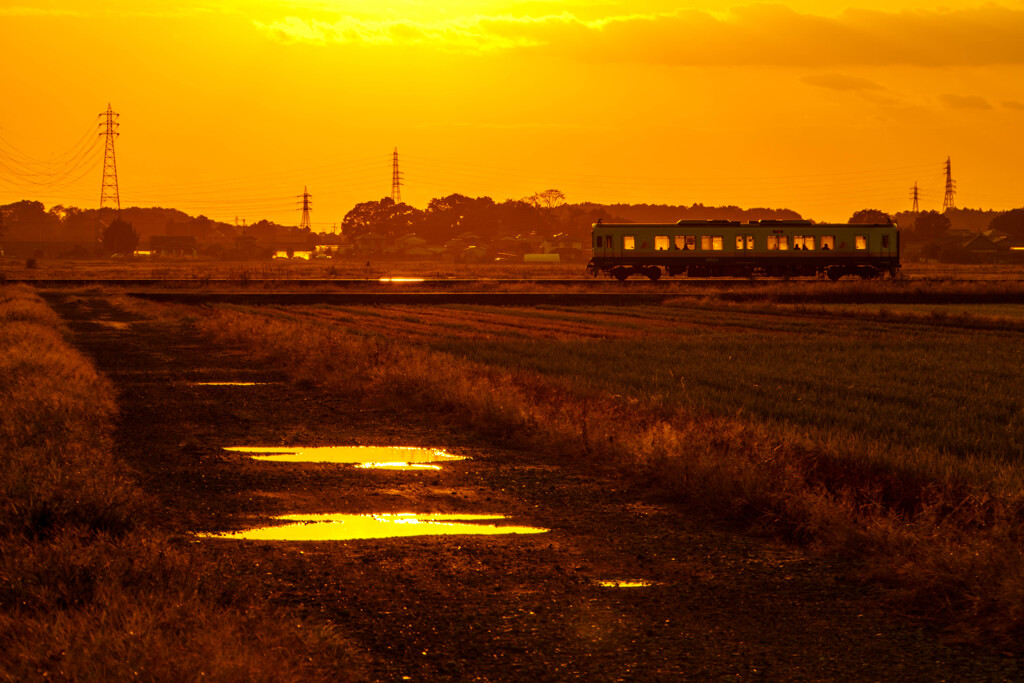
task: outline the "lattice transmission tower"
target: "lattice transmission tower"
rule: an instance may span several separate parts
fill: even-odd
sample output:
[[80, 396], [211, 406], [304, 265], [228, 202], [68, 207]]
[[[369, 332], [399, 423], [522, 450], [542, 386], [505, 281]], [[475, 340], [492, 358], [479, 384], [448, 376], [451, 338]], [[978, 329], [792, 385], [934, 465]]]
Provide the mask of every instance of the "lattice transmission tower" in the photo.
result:
[[910, 196], [913, 201], [912, 213], [919, 213], [919, 189], [916, 181], [914, 185], [911, 189], [911, 194]]
[[943, 212], [947, 209], [956, 207], [954, 199], [955, 195], [955, 183], [952, 178], [951, 173], [951, 162], [948, 156], [945, 165], [945, 190], [943, 202]]
[[108, 108], [105, 114], [100, 114], [106, 118], [100, 125], [104, 130], [100, 134], [105, 136], [105, 149], [100, 204], [100, 209], [107, 208], [115, 208], [120, 216], [120, 206], [114, 142], [119, 133], [118, 114], [112, 111], [112, 106], [108, 102]]
[[392, 181], [391, 198], [394, 203], [397, 204], [401, 203], [401, 195], [402, 175], [399, 169], [399, 165], [397, 147], [395, 147], [393, 154], [393, 164]]
[[312, 205], [311, 201], [312, 197], [308, 192], [308, 188], [304, 186], [304, 191], [302, 196], [301, 194], [302, 204], [302, 214], [299, 228], [312, 229], [310, 215]]

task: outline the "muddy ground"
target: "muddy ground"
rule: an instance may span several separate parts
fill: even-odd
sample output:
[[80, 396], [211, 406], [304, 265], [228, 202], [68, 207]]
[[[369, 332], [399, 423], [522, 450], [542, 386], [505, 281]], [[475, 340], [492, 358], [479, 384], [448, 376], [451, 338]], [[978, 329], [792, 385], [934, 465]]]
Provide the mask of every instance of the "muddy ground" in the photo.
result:
[[[117, 385], [121, 410], [116, 449], [154, 502], [147, 523], [183, 535], [264, 525], [274, 515], [303, 512], [433, 512], [505, 514], [509, 523], [550, 529], [535, 535], [421, 537], [329, 542], [266, 542], [211, 539], [194, 542], [218, 545], [222, 571], [254, 576], [273, 601], [317, 624], [335, 624], [366, 654], [365, 672], [370, 680], [675, 680], [679, 679], [998, 680], [1023, 678], [1019, 660], [950, 642], [950, 635], [892, 610], [881, 588], [852, 581], [848, 567], [814, 558], [800, 549], [699, 520], [650, 497], [643, 486], [620, 473], [592, 471], [577, 463], [558, 462], [544, 453], [507, 449], [445, 423], [442, 418], [404, 409], [380, 409], [360, 401], [358, 389], [342, 394], [287, 383], [279, 371], [203, 341], [188, 325], [140, 320], [111, 306], [101, 295], [51, 292], [45, 296], [69, 325], [75, 341]], [[222, 449], [226, 446], [390, 444], [435, 447], [471, 458], [432, 472], [358, 469], [340, 465], [264, 463]], [[599, 585], [603, 580], [646, 580], [648, 587], [615, 588]], [[268, 382], [258, 386], [194, 386], [201, 381]]]

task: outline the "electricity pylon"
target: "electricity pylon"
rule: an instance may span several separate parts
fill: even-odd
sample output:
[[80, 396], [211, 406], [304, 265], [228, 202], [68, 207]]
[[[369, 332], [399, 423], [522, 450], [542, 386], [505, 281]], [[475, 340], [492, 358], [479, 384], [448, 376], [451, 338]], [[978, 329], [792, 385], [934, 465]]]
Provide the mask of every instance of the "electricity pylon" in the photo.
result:
[[307, 189], [304, 185], [304, 191], [302, 197], [302, 215], [299, 227], [300, 229], [305, 228], [311, 230], [311, 218], [310, 220], [311, 202], [312, 196], [308, 193]]
[[118, 114], [112, 111], [112, 106], [108, 102], [108, 108], [105, 114], [105, 120], [99, 124], [105, 130], [100, 134], [105, 136], [105, 149], [100, 204], [100, 210], [107, 207], [115, 208], [120, 216], [120, 206], [114, 140], [119, 134], [118, 130], [119, 124], [117, 120]]
[[947, 209], [955, 207], [954, 199], [955, 193], [955, 183], [952, 179], [951, 172], [951, 162], [948, 156], [945, 165], [945, 174], [946, 178], [945, 183], [945, 190], [943, 204], [943, 212]]
[[392, 181], [391, 198], [394, 203], [397, 204], [401, 203], [401, 175], [399, 167], [397, 147], [395, 147], [393, 154], [393, 166]]
[[911, 197], [913, 201], [912, 213], [919, 213], [919, 189], [916, 181], [911, 191]]

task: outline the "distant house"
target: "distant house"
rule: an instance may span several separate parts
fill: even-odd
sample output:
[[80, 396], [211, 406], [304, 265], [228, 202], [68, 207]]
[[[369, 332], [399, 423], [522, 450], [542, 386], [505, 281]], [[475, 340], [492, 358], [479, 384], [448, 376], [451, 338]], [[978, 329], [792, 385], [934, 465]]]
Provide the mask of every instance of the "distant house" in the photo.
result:
[[557, 234], [550, 239], [544, 241], [541, 246], [542, 253], [549, 254], [558, 254], [562, 262], [572, 262], [581, 260], [583, 256], [583, 245], [582, 241], [573, 239], [564, 234]]
[[150, 237], [150, 250], [154, 256], [176, 256], [180, 257], [187, 256], [196, 257], [196, 240], [195, 236], [187, 235], [154, 235]]

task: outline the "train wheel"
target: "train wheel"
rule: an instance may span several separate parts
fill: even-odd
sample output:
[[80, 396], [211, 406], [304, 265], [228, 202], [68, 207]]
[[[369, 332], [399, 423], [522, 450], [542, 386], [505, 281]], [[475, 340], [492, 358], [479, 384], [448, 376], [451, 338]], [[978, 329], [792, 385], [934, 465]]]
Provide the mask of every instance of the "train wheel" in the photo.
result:
[[844, 273], [842, 269], [838, 267], [831, 267], [827, 269], [827, 276], [832, 282], [838, 281], [842, 277]]
[[656, 281], [660, 279], [662, 273], [660, 268], [655, 266], [650, 266], [644, 270], [644, 274], [652, 281]]
[[632, 273], [632, 268], [618, 266], [611, 269], [611, 275], [621, 282], [625, 281]]

